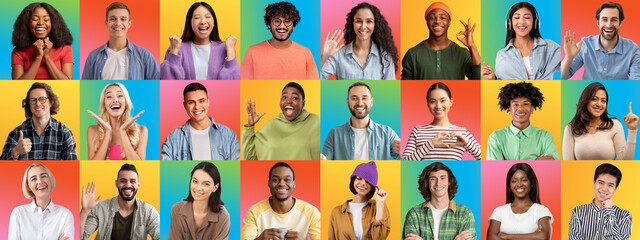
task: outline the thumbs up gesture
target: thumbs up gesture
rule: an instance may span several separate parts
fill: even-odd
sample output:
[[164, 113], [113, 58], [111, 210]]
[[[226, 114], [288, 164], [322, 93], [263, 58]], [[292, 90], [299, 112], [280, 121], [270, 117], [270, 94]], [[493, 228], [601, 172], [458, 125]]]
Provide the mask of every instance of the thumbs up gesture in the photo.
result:
[[624, 115], [623, 119], [629, 130], [637, 130], [638, 124], [638, 120], [639, 120], [638, 116], [632, 113], [632, 104], [630, 101], [629, 108], [629, 112], [625, 117]]
[[[20, 155], [25, 154], [31, 151], [32, 146], [32, 142], [29, 138], [25, 138], [23, 137], [23, 133], [20, 129], [19, 134], [19, 138], [16, 146], [12, 150], [12, 156], [14, 159], [18, 159]], [[636, 127], [637, 125], [637, 116], [636, 118]]]

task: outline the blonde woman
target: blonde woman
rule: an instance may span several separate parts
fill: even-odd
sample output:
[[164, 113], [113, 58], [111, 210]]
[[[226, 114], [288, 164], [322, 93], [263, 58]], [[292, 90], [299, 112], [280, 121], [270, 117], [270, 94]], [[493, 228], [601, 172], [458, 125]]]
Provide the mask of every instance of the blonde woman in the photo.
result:
[[144, 160], [146, 156], [146, 148], [148, 135], [148, 131], [146, 127], [134, 122], [144, 111], [142, 111], [132, 118], [131, 113], [133, 106], [127, 90], [121, 83], [113, 83], [105, 86], [100, 96], [100, 112], [99, 116], [94, 113], [90, 110], [86, 110], [96, 119], [98, 124], [90, 126], [87, 130], [88, 158], [92, 160]]
[[42, 164], [38, 163], [32, 163], [26, 170], [22, 182], [22, 191], [26, 199], [34, 199], [31, 203], [19, 206], [14, 209], [11, 214], [9, 223], [8, 236], [8, 240], [21, 239], [48, 239], [69, 240], [74, 238], [74, 218], [71, 212], [66, 208], [62, 206], [54, 204], [51, 199], [51, 193], [55, 187], [56, 181], [50, 170]]

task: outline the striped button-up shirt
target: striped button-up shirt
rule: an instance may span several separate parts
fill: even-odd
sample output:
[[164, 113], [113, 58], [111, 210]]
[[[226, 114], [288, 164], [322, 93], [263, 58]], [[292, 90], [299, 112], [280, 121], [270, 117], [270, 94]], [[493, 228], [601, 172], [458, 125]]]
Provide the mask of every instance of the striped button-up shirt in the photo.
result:
[[[472, 233], [473, 237], [470, 240], [476, 240], [475, 221], [472, 211], [464, 205], [455, 202], [451, 200], [448, 208], [445, 212], [440, 223], [438, 238], [440, 240], [452, 240], [463, 231], [468, 230]], [[403, 237], [410, 233], [415, 234], [426, 240], [434, 239], [434, 225], [434, 221], [431, 207], [429, 202], [425, 202], [410, 209], [406, 217], [403, 232]]]
[[600, 208], [592, 201], [591, 203], [579, 206], [573, 209], [569, 227], [569, 234], [568, 239], [571, 240], [585, 239], [594, 240], [608, 240], [629, 239], [631, 234], [632, 222], [632, 217], [629, 211], [620, 208], [614, 205], [612, 208]]
[[[9, 133], [0, 157], [1, 160], [78, 160], [76, 149], [76, 143], [70, 130], [67, 126], [51, 117], [48, 124], [41, 135], [38, 135], [33, 126], [32, 119], [30, 118], [26, 120], [19, 126]], [[25, 154], [19, 155], [18, 159], [13, 159], [12, 153], [12, 149], [17, 146], [20, 131], [23, 131], [23, 139], [29, 138], [32, 143], [32, 149]]]

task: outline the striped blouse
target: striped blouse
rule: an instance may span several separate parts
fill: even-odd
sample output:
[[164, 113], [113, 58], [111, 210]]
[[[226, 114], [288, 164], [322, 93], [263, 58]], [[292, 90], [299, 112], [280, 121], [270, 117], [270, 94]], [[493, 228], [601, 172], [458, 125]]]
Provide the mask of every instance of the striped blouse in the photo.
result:
[[620, 208], [614, 205], [612, 208], [601, 208], [592, 202], [591, 203], [579, 206], [573, 209], [569, 226], [569, 240], [591, 239], [598, 240], [616, 240], [629, 239], [632, 227], [632, 217], [629, 211]]
[[[453, 126], [442, 127], [430, 125], [420, 125], [413, 128], [403, 154], [402, 160], [461, 160], [464, 153], [466, 151], [473, 155], [476, 160], [480, 160], [481, 156], [481, 146], [467, 129], [463, 127], [452, 125]], [[444, 131], [449, 132], [453, 131], [459, 133], [467, 138], [468, 142], [465, 146], [457, 146], [449, 148], [446, 147], [434, 146], [431, 140], [437, 134]], [[456, 142], [456, 138], [451, 139], [443, 139], [443, 142], [451, 145]]]

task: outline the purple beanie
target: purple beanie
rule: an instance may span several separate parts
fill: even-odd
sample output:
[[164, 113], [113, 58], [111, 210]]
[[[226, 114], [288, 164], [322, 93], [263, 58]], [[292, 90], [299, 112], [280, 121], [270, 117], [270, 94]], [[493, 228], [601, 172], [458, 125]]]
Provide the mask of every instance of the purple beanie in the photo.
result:
[[375, 188], [377, 188], [378, 176], [377, 168], [375, 162], [373, 161], [369, 161], [371, 162], [359, 164], [355, 169], [353, 173], [350, 178], [351, 179], [357, 176], [359, 176], [374, 187]]

